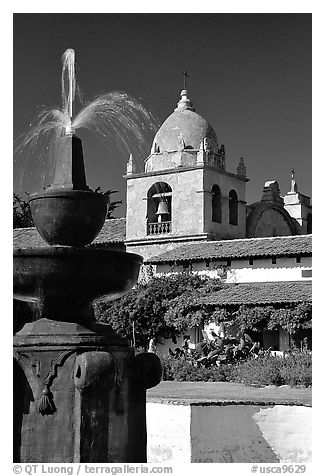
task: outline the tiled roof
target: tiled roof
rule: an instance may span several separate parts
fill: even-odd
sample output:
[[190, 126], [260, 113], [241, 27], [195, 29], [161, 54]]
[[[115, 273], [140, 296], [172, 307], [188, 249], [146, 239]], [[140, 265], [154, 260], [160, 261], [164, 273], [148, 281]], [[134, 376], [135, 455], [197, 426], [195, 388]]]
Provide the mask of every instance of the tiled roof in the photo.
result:
[[305, 301], [311, 301], [312, 297], [312, 285], [311, 281], [304, 281], [302, 282], [279, 282], [224, 284], [220, 290], [203, 297], [199, 301], [200, 304], [221, 305], [227, 306], [236, 305], [262, 304], [300, 302]]
[[[118, 218], [116, 219], [112, 219], [106, 220], [104, 225], [98, 237], [94, 240], [93, 244], [112, 243], [123, 243], [125, 239], [125, 218]], [[15, 249], [21, 249], [39, 247], [45, 247], [49, 246], [39, 235], [35, 227], [30, 228], [18, 228], [13, 230], [13, 244]]]
[[289, 236], [261, 238], [239, 239], [214, 241], [198, 242], [193, 242], [176, 248], [149, 259], [145, 262], [153, 264], [186, 261], [197, 261], [213, 259], [243, 259], [251, 257], [288, 256], [303, 255], [311, 255], [312, 249], [312, 240], [311, 235], [298, 235], [294, 236]]
[[35, 227], [30, 228], [17, 228], [13, 230], [13, 244], [14, 248], [19, 249], [31, 248], [38, 247], [45, 247], [49, 246], [41, 237]]
[[118, 218], [116, 219], [112, 219], [106, 220], [104, 225], [100, 233], [93, 243], [105, 243], [114, 242], [116, 243], [121, 242], [121, 243], [125, 241], [126, 229], [126, 218]]

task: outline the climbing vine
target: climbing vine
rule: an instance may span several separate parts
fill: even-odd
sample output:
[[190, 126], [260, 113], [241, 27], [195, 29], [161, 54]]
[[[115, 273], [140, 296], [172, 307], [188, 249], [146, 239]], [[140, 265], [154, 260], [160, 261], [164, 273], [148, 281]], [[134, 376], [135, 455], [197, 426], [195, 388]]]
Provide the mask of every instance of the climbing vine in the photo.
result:
[[294, 303], [267, 305], [256, 305], [254, 306], [242, 305], [236, 308], [217, 308], [213, 314], [221, 316], [231, 325], [235, 325], [242, 329], [249, 329], [255, 331], [259, 331], [263, 329], [274, 330], [281, 327], [290, 333], [294, 333], [299, 329], [307, 329], [312, 327], [312, 306], [310, 302], [302, 302], [298, 303]]

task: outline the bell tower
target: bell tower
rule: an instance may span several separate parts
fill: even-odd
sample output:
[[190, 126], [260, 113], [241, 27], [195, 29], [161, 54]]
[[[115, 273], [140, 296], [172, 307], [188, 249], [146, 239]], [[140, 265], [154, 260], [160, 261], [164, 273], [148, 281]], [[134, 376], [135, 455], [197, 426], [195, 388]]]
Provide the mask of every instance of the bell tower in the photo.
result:
[[246, 228], [246, 203], [245, 198], [246, 170], [242, 157], [235, 173], [226, 171], [226, 152], [223, 144], [219, 145], [215, 131], [207, 121], [197, 113], [185, 87], [180, 93], [181, 97], [174, 111], [164, 122], [154, 138], [150, 154], [144, 161], [144, 170], [136, 170], [131, 155], [126, 172], [127, 188], [126, 244], [128, 251], [139, 253], [146, 259], [188, 242], [237, 238], [245, 238]]

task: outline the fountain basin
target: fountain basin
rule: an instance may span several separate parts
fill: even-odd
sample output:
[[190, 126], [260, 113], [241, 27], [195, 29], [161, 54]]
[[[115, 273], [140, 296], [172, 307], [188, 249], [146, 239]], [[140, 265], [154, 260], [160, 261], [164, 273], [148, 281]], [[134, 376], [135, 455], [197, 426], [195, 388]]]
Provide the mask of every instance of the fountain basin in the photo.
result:
[[18, 250], [14, 251], [14, 298], [18, 300], [37, 303], [40, 310], [39, 316], [62, 321], [77, 322], [94, 319], [88, 309], [95, 298], [104, 297], [108, 300], [113, 300], [123, 295], [137, 282], [140, 266], [143, 260], [140, 255], [107, 249], [87, 248], [53, 247], [54, 248], [42, 248]]
[[55, 188], [32, 195], [29, 202], [34, 223], [39, 233], [46, 242], [50, 245], [56, 245], [81, 247], [91, 243], [99, 233], [105, 221], [109, 199], [106, 195], [87, 190], [70, 190]]

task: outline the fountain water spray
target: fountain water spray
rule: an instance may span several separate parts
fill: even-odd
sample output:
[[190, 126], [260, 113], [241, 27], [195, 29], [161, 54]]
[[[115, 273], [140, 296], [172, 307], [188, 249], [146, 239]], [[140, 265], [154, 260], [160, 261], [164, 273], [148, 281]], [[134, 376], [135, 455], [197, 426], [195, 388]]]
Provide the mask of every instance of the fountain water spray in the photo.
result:
[[[101, 94], [91, 101], [82, 105], [75, 74], [75, 53], [73, 49], [67, 49], [62, 57], [61, 87], [62, 103], [61, 108], [43, 108], [30, 126], [29, 131], [18, 139], [18, 145], [15, 150], [16, 167], [22, 169], [23, 165], [19, 159], [25, 157], [27, 163], [37, 151], [37, 160], [41, 162], [43, 167], [42, 187], [48, 186], [52, 179], [55, 168], [55, 162], [57, 155], [58, 143], [63, 136], [75, 134], [75, 130], [87, 129], [97, 136], [103, 143], [109, 154], [116, 155], [117, 151], [127, 159], [131, 153], [136, 161], [140, 162], [150, 149], [150, 143], [159, 126], [158, 120], [138, 101], [124, 92], [117, 91]], [[78, 99], [82, 107], [77, 114], [74, 112], [76, 99]], [[33, 169], [37, 169], [37, 164], [33, 167], [29, 167], [29, 172]]]
[[[70, 120], [70, 124], [66, 126], [66, 134], [70, 134], [74, 133], [74, 129], [72, 128], [73, 106], [73, 102], [75, 98], [76, 87], [75, 68], [75, 53], [73, 49], [67, 49], [63, 55], [62, 58], [63, 65], [62, 70], [61, 82], [62, 88], [62, 101], [63, 109], [68, 115]], [[66, 79], [67, 75], [68, 87], [68, 94], [67, 94], [65, 85]]]

